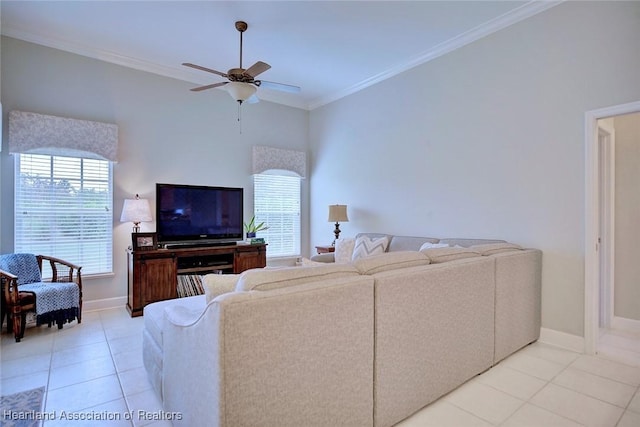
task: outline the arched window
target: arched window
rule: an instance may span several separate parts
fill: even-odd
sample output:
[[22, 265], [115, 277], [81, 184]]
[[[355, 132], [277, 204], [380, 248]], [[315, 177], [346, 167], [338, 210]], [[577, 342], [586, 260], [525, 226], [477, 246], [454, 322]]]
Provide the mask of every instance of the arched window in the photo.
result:
[[301, 204], [300, 199], [301, 189], [301, 180], [306, 174], [306, 153], [299, 151], [287, 150], [261, 146], [255, 146], [253, 150], [254, 196], [254, 213], [257, 223], [263, 222], [270, 228], [258, 233], [258, 237], [264, 237], [265, 241], [269, 244], [267, 253], [269, 257], [299, 256], [301, 243]]
[[14, 209], [14, 252], [26, 252], [54, 256], [82, 266], [85, 274], [112, 273], [113, 189], [112, 163], [116, 161], [117, 141], [117, 125], [72, 119], [15, 111], [9, 114], [9, 150], [15, 156]]

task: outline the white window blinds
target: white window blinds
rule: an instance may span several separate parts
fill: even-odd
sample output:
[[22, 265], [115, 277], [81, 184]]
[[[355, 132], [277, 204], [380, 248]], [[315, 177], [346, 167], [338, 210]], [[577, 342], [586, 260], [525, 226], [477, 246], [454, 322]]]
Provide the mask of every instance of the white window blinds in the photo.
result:
[[263, 237], [268, 244], [267, 253], [269, 257], [298, 256], [300, 252], [300, 177], [296, 176], [257, 174], [254, 177], [254, 210], [257, 223], [264, 222], [270, 228], [258, 233], [256, 237]]
[[71, 262], [81, 266], [84, 274], [112, 273], [112, 230], [113, 226], [112, 165], [110, 161], [73, 157], [67, 157], [24, 153], [15, 155], [15, 233], [14, 252], [26, 252], [54, 256]]

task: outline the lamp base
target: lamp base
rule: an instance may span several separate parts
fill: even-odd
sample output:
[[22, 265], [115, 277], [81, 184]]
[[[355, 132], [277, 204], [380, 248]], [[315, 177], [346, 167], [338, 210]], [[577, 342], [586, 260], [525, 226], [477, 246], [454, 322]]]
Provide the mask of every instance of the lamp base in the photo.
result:
[[335, 225], [334, 233], [335, 237], [334, 241], [332, 242], [332, 246], [335, 246], [335, 243], [338, 238], [339, 240], [339, 235], [341, 231], [339, 227], [339, 222], [336, 222]]

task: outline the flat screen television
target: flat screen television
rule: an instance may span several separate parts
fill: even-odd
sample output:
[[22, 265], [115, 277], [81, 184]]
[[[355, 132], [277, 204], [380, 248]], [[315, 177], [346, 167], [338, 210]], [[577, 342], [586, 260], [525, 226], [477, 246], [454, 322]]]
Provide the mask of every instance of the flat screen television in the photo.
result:
[[156, 183], [156, 217], [158, 242], [162, 244], [173, 243], [219, 243], [234, 242], [243, 239], [243, 188], [166, 184]]

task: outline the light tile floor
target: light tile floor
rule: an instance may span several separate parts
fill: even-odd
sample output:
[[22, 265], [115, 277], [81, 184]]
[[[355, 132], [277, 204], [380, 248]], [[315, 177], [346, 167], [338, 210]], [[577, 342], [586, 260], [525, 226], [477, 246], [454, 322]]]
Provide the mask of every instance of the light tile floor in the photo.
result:
[[[44, 326], [28, 328], [21, 343], [15, 343], [12, 333], [8, 333], [4, 327], [0, 343], [0, 394], [5, 395], [46, 385], [45, 414], [56, 412], [55, 420], [45, 420], [44, 427], [69, 426], [75, 427], [108, 425], [113, 426], [148, 426], [153, 427], [172, 426], [171, 422], [157, 419], [162, 407], [147, 379], [142, 360], [142, 317], [131, 318], [124, 308], [83, 313], [82, 323], [71, 322], [61, 330]], [[89, 416], [104, 418], [120, 418], [111, 420], [77, 419], [70, 418]], [[125, 414], [133, 414], [132, 420], [125, 419]]]
[[[640, 427], [640, 359], [633, 358], [640, 336], [612, 334], [615, 338], [606, 339], [605, 343], [622, 345], [624, 359], [587, 356], [539, 343], [532, 344], [400, 423], [399, 427], [529, 426], [534, 427], [573, 426]], [[56, 419], [44, 423], [45, 427], [70, 425], [74, 427], [108, 425], [121, 426], [172, 426], [168, 420], [152, 420], [161, 412], [161, 404], [152, 391], [142, 364], [141, 349], [142, 317], [131, 318], [124, 308], [84, 313], [82, 324], [71, 323], [60, 330], [44, 327], [28, 329], [21, 343], [15, 343], [12, 335], [3, 331], [0, 344], [0, 394], [4, 395], [46, 385], [45, 413], [56, 412]], [[59, 419], [63, 410], [67, 413], [121, 418], [109, 421]], [[123, 419], [131, 410], [133, 421]], [[148, 419], [139, 419], [139, 410]]]
[[628, 364], [635, 366], [640, 367], [640, 331], [633, 331], [609, 329], [601, 329], [598, 344], [598, 353], [605, 357]]
[[640, 354], [632, 351], [640, 348], [640, 335], [616, 331], [607, 331], [601, 335], [600, 355], [596, 356], [583, 355], [541, 343], [535, 343], [519, 351], [492, 368], [400, 423], [397, 427], [464, 427], [468, 426], [535, 427], [640, 427]]

